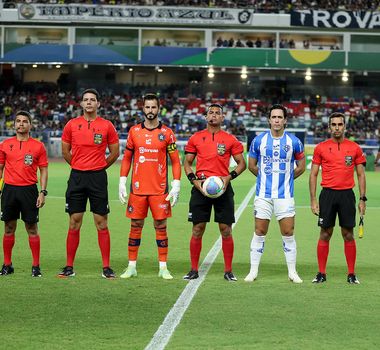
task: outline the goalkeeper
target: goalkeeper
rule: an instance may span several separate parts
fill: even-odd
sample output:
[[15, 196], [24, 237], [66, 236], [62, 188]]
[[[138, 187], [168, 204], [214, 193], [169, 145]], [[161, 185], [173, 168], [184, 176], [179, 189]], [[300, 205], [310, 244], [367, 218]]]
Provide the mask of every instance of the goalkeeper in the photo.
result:
[[[121, 166], [119, 188], [119, 198], [122, 204], [126, 204], [126, 216], [131, 219], [128, 248], [129, 265], [120, 278], [129, 278], [137, 276], [136, 263], [145, 219], [149, 208], [153, 215], [159, 262], [159, 277], [168, 280], [173, 278], [167, 267], [168, 244], [167, 229], [167, 218], [171, 216], [171, 209], [178, 201], [180, 189], [181, 166], [174, 133], [171, 129], [161, 123], [158, 118], [160, 104], [158, 97], [154, 94], [148, 94], [143, 97], [143, 106], [144, 122], [132, 127], [129, 132], [125, 151]], [[169, 155], [171, 161], [173, 178], [170, 191], [168, 194], [168, 166], [167, 161]], [[126, 180], [131, 168], [132, 170], [130, 192], [127, 204]]]

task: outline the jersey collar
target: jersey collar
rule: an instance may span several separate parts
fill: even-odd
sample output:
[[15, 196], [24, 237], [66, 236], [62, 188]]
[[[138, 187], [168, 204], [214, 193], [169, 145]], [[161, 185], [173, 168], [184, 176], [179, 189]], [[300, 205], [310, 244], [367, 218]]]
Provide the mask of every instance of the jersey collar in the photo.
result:
[[145, 126], [145, 122], [142, 122], [142, 128], [144, 129], [151, 130], [160, 129], [162, 128], [162, 124], [160, 120], [159, 123], [157, 127], [152, 129], [150, 129]]

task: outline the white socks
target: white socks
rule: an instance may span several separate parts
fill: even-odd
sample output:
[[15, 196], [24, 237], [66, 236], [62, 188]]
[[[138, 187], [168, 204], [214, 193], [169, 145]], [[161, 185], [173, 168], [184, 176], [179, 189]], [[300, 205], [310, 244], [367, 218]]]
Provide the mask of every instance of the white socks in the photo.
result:
[[296, 273], [296, 261], [297, 251], [296, 242], [293, 234], [292, 236], [282, 236], [283, 242], [283, 248], [288, 268], [288, 271], [289, 275]]
[[250, 260], [251, 264], [251, 268], [250, 273], [254, 273], [256, 276], [258, 272], [258, 269], [262, 255], [264, 251], [265, 242], [266, 236], [259, 236], [254, 233], [251, 243]]

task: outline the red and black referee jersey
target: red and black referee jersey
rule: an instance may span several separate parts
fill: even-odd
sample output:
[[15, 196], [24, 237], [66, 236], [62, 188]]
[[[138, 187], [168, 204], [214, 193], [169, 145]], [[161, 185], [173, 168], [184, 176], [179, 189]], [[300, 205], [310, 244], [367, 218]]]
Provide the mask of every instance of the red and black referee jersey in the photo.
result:
[[88, 121], [82, 116], [69, 120], [64, 128], [62, 137], [62, 141], [71, 144], [72, 159], [71, 164], [72, 169], [83, 171], [103, 170], [107, 165], [105, 156], [107, 146], [118, 143], [119, 139], [116, 130], [111, 122], [98, 116], [93, 121]]
[[339, 190], [351, 189], [355, 186], [354, 175], [354, 169], [357, 164], [366, 164], [366, 159], [362, 150], [358, 144], [352, 141], [345, 139], [340, 143], [336, 142], [331, 139], [329, 139], [317, 145], [314, 151], [312, 163], [322, 167], [322, 178], [321, 187]]
[[42, 142], [32, 138], [29, 138], [25, 141], [19, 141], [16, 137], [12, 137], [5, 140], [0, 144], [0, 164], [5, 164], [4, 175], [4, 183], [17, 186], [27, 186], [35, 184], [38, 182], [37, 173], [37, 167], [48, 167], [48, 162], [46, 150]]
[[213, 176], [227, 176], [229, 172], [230, 157], [239, 154], [243, 152], [243, 145], [233, 135], [221, 130], [213, 134], [206, 129], [195, 133], [190, 139], [185, 147], [185, 152], [188, 153], [196, 154], [196, 174], [198, 178]]

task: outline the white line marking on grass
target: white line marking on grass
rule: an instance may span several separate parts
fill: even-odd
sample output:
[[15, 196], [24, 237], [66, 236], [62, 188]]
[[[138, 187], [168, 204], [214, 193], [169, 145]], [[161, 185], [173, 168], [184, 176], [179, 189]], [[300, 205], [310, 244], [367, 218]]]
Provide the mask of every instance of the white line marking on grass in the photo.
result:
[[[199, 278], [194, 280], [189, 281], [181, 294], [172, 308], [166, 316], [164, 320], [145, 349], [146, 350], [163, 350], [166, 346], [179, 323], [203, 281], [221, 249], [221, 237], [219, 237], [205, 258], [199, 270]], [[241, 215], [248, 205], [255, 192], [255, 186], [253, 186], [235, 213], [236, 222], [238, 221]], [[236, 223], [232, 224], [233, 229]]]

